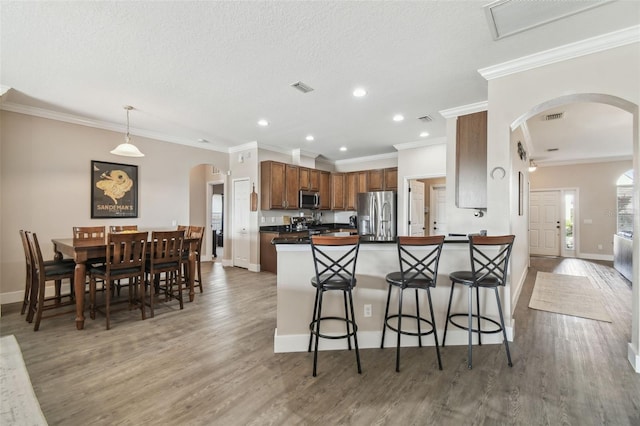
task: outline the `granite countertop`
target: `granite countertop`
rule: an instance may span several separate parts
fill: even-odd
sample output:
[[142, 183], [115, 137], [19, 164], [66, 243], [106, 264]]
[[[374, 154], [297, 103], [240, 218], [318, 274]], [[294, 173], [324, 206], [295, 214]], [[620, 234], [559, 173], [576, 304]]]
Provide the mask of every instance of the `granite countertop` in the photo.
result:
[[295, 233], [311, 231], [329, 231], [337, 229], [356, 229], [348, 224], [340, 223], [323, 223], [325, 224], [313, 225], [308, 225], [305, 229], [299, 230], [296, 229], [295, 226], [289, 225], [260, 226], [260, 233]]
[[[304, 237], [295, 237], [291, 238], [283, 237], [277, 237], [272, 239], [271, 243], [275, 245], [276, 244], [310, 244], [310, 239], [309, 235]], [[397, 239], [378, 239], [373, 236], [360, 236], [360, 243], [365, 244], [395, 244]], [[445, 240], [445, 244], [464, 244], [468, 243], [468, 238], [447, 237]]]

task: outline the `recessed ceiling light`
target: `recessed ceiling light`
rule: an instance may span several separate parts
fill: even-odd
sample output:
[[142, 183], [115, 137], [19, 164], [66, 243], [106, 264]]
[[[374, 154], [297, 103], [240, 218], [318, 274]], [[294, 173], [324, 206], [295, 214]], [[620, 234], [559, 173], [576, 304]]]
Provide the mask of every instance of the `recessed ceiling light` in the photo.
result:
[[353, 94], [353, 96], [358, 97], [362, 97], [366, 96], [367, 92], [364, 88], [359, 87], [359, 88], [354, 89]]
[[340, 147], [340, 151], [347, 151], [347, 148], [343, 146], [344, 147]]
[[404, 116], [400, 114], [397, 114], [393, 116], [393, 121], [400, 122], [404, 120]]
[[308, 141], [312, 141], [314, 140], [314, 136], [312, 135], [307, 135], [305, 139]]
[[200, 143], [209, 143], [209, 141], [207, 139], [201, 138], [197, 140]]
[[263, 126], [268, 126], [269, 124], [269, 122], [268, 121], [264, 119], [260, 119], [258, 122], [258, 125], [262, 126], [265, 127]]
[[429, 133], [427, 132], [421, 132], [419, 136], [425, 138], [423, 137], [428, 137], [429, 135]]

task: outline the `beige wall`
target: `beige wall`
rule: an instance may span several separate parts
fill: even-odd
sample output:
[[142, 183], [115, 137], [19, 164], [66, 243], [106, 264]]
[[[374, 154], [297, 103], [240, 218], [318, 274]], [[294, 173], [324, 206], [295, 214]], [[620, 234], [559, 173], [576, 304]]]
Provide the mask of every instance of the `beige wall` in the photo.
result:
[[[134, 136], [133, 141], [146, 156], [142, 158], [117, 157], [108, 152], [124, 140], [121, 133], [104, 130], [4, 111], [0, 111], [1, 202], [0, 224], [0, 292], [4, 304], [16, 295], [20, 299], [24, 283], [24, 256], [18, 232], [22, 229], [37, 232], [46, 259], [53, 256], [50, 240], [56, 237], [70, 237], [72, 226], [110, 225], [128, 223], [136, 224], [141, 228], [170, 228], [174, 219], [178, 223], [188, 223], [190, 219], [190, 197], [189, 186], [191, 169], [201, 164], [211, 164], [223, 170], [228, 170], [228, 154], [195, 148]], [[135, 219], [90, 219], [90, 164], [93, 160], [139, 165], [139, 217]]]
[[[616, 231], [616, 181], [623, 173], [632, 168], [632, 160], [611, 162], [549, 167], [540, 167], [530, 175], [531, 190], [556, 189], [578, 189], [578, 203], [576, 210], [578, 220], [577, 249], [578, 257], [591, 257], [588, 255], [605, 255], [612, 259], [613, 251], [613, 235]], [[602, 250], [598, 249], [599, 243], [603, 246]]]
[[[621, 108], [634, 114], [633, 129], [634, 173], [640, 176], [640, 150], [639, 137], [640, 117], [637, 110], [640, 100], [640, 67], [639, 42], [628, 45], [579, 57], [494, 79], [489, 81], [488, 148], [488, 171], [499, 165], [507, 170], [508, 180], [488, 180], [488, 191], [487, 228], [490, 232], [516, 233], [516, 240], [528, 240], [526, 230], [521, 226], [517, 217], [517, 204], [513, 202], [516, 164], [512, 151], [511, 140], [511, 126], [532, 115], [542, 107], [585, 100], [608, 103]], [[640, 372], [640, 285], [633, 285], [633, 319], [629, 359], [636, 369]], [[513, 292], [518, 293], [523, 282], [515, 281], [527, 271], [512, 264], [512, 275], [511, 288], [505, 289], [510, 296], [506, 299], [511, 302]], [[634, 282], [639, 283], [638, 259], [640, 255], [640, 239], [634, 239]], [[527, 258], [529, 247], [521, 245], [514, 249], [513, 259]], [[507, 321], [511, 321], [514, 304], [505, 307]], [[640, 195], [640, 185], [637, 181], [633, 190], [637, 200]], [[637, 214], [634, 220], [636, 234], [640, 228], [640, 219]], [[635, 209], [639, 205], [636, 200]]]

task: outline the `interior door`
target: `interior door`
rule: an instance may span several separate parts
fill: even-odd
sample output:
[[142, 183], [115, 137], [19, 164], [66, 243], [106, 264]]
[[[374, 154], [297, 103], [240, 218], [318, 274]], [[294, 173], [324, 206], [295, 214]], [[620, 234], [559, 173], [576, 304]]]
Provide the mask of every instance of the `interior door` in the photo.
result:
[[245, 268], [249, 269], [250, 247], [250, 222], [249, 218], [250, 214], [250, 196], [249, 179], [241, 179], [233, 181], [233, 203], [232, 228], [232, 236], [233, 266]]
[[556, 256], [560, 256], [560, 212], [561, 202], [560, 191], [530, 191], [530, 222], [529, 227], [530, 231], [530, 254], [539, 255]]
[[409, 209], [410, 214], [409, 221], [409, 236], [425, 236], [424, 211], [424, 187], [424, 183], [417, 180], [409, 180], [410, 190], [410, 195], [409, 200], [410, 204]]
[[431, 212], [429, 228], [429, 235], [447, 235], [448, 231], [446, 211], [446, 185], [432, 185], [430, 188], [430, 210]]

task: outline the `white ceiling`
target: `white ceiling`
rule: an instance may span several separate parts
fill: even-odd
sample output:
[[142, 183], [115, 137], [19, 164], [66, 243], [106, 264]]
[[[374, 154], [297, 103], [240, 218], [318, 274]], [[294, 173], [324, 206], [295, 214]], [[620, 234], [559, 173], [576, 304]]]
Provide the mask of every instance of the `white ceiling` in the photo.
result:
[[[124, 104], [134, 105], [131, 120], [132, 134], [155, 135], [160, 139], [226, 151], [256, 140], [258, 145], [287, 151], [297, 149], [318, 154], [330, 161], [396, 152], [393, 145], [418, 141], [420, 132], [428, 131], [428, 140], [445, 136], [445, 121], [439, 111], [487, 100], [487, 82], [477, 70], [640, 23], [640, 2], [619, 0], [494, 41], [482, 6], [490, 1], [400, 1], [386, 2], [292, 1], [111, 2], [4, 2], [0, 2], [1, 28], [0, 85], [12, 88], [3, 98], [4, 106], [39, 108], [121, 128], [125, 120]], [[567, 143], [545, 132], [544, 143], [534, 146], [532, 156], [542, 158], [547, 145]], [[605, 137], [594, 131], [571, 155], [602, 144]], [[289, 86], [299, 80], [316, 89], [304, 95]], [[356, 99], [350, 94], [357, 85], [368, 89], [366, 98]], [[407, 117], [401, 124], [391, 120], [396, 112]], [[263, 117], [272, 123], [263, 129], [255, 123]], [[416, 118], [429, 114], [434, 120], [425, 124]], [[616, 154], [630, 155], [631, 143], [626, 148]], [[316, 141], [305, 142], [306, 134], [313, 134]], [[531, 119], [532, 135], [538, 130]]]

